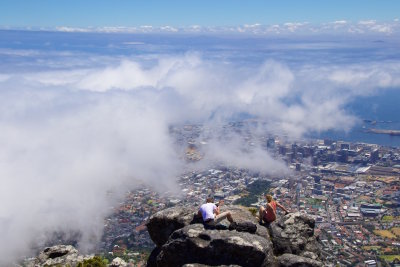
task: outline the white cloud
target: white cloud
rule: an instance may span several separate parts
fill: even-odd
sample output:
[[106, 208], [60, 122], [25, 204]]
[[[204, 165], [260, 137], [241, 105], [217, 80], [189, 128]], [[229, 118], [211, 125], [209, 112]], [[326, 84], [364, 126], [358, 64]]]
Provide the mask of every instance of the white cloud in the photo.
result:
[[361, 25], [365, 25], [369, 26], [374, 25], [376, 24], [376, 20], [361, 20], [363, 21], [359, 21], [358, 24]]
[[309, 23], [305, 22], [300, 22], [302, 23], [296, 22], [297, 23], [290, 22], [286, 22], [288, 23], [284, 23], [284, 26], [288, 28], [287, 29], [291, 32], [294, 32], [300, 28], [307, 25]]
[[[127, 33], [157, 33], [161, 32], [172, 33], [189, 33], [198, 32], [214, 34], [215, 33], [242, 33], [259, 35], [284, 34], [303, 34], [305, 35], [323, 33], [332, 34], [386, 34], [400, 34], [400, 29], [399, 20], [395, 19], [388, 22], [382, 22], [374, 20], [362, 20], [357, 22], [353, 22], [346, 20], [338, 20], [326, 23], [314, 24], [307, 22], [288, 22], [281, 24], [276, 24], [270, 25], [258, 23], [232, 26], [219, 26], [207, 27], [198, 25], [194, 25], [186, 27], [175, 27], [166, 25], [158, 27], [150, 25], [145, 25], [137, 27], [112, 26], [106, 27], [96, 27], [78, 28], [64, 26], [56, 27], [55, 31], [76, 32], [95, 32], [118, 33], [126, 32]], [[51, 29], [42, 29], [45, 30], [53, 30]]]
[[0, 219], [2, 239], [0, 243], [0, 258], [4, 261], [26, 254], [30, 242], [47, 232], [55, 230], [80, 230], [83, 234], [80, 246], [87, 247], [100, 238], [104, 218], [115, 201], [107, 198], [107, 191], [112, 190], [118, 200], [123, 197], [125, 190], [132, 188], [141, 181], [163, 189], [173, 189], [174, 178], [180, 171], [179, 161], [167, 131], [168, 127], [163, 115], [129, 94], [117, 94], [97, 95], [75, 92], [33, 89], [16, 91], [1, 101], [0, 140], [0, 175], [2, 183], [0, 190], [0, 199], [2, 203], [0, 210]]
[[[261, 64], [243, 65], [207, 58], [198, 53], [187, 53], [183, 55], [155, 55], [150, 63], [130, 58], [104, 60], [89, 58], [87, 64], [79, 63], [80, 68], [69, 62], [64, 62], [65, 66], [73, 65], [73, 69], [59, 70], [31, 70], [27, 72], [16, 71], [0, 75], [0, 180], [2, 185], [0, 189], [0, 258], [5, 261], [28, 251], [29, 242], [54, 230], [83, 230], [83, 244], [91, 244], [90, 240], [100, 235], [104, 215], [115, 200], [107, 198], [107, 190], [112, 189], [117, 197], [128, 188], [134, 187], [140, 179], [160, 188], [174, 187], [174, 179], [181, 168], [181, 163], [168, 131], [168, 125], [188, 121], [203, 122], [211, 127], [225, 122], [236, 114], [247, 113], [264, 121], [265, 125], [258, 129], [262, 132], [272, 131], [296, 138], [310, 131], [323, 131], [329, 129], [350, 129], [357, 119], [342, 108], [354, 97], [369, 94], [380, 87], [391, 87], [400, 85], [400, 65], [396, 62], [375, 62], [342, 65], [308, 62], [295, 67], [272, 60], [267, 60]], [[230, 140], [222, 143], [215, 139], [209, 141], [206, 158], [210, 161], [218, 161], [269, 172], [286, 170], [282, 162], [275, 160], [255, 143], [252, 151], [243, 156], [243, 142], [234, 136]], [[272, 30], [284, 31], [281, 26], [277, 25]]]
[[389, 34], [393, 32], [393, 30], [391, 26], [389, 25], [376, 25], [373, 27], [371, 27], [371, 30], [378, 32], [383, 33]]
[[60, 27], [56, 27], [56, 31], [67, 32], [90, 32], [93, 30], [90, 28], [84, 28], [72, 27], [62, 26], [58, 26]]
[[295, 22], [288, 22], [280, 24], [264, 24], [258, 23], [227, 26], [209, 26], [193, 25], [185, 27], [176, 27], [168, 25], [159, 26], [149, 25], [135, 26], [131, 27], [123, 26], [82, 27], [59, 26], [52, 28], [42, 28], [22, 27], [14, 28], [7, 26], [0, 26], [0, 29], [9, 30], [48, 31], [75, 32], [89, 32], [112, 33], [168, 33], [172, 34], [191, 33], [218, 34], [234, 33], [241, 34], [266, 35], [290, 35], [294, 34], [301, 35], [330, 34], [355, 35], [375, 35], [379, 34], [386, 35], [398, 35], [400, 32], [400, 26], [399, 19], [396, 18], [391, 21], [364, 20], [353, 22], [348, 20], [340, 19], [330, 22], [323, 23]]
[[[140, 180], [157, 188], [174, 188], [174, 179], [182, 168], [179, 158], [168, 131], [169, 124], [194, 119], [205, 119], [221, 106], [233, 106], [232, 112], [247, 102], [235, 95], [227, 96], [227, 90], [242, 91], [241, 85], [235, 85], [232, 75], [235, 71], [230, 67], [205, 61], [198, 54], [188, 54], [182, 57], [163, 57], [152, 68], [145, 67], [139, 62], [124, 60], [117, 65], [103, 68], [63, 71], [40, 71], [29, 73], [12, 73], [12, 81], [6, 77], [0, 83], [0, 147], [0, 175], [2, 185], [0, 189], [0, 234], [2, 238], [0, 244], [0, 257], [3, 263], [29, 252], [29, 242], [39, 242], [37, 238], [57, 230], [80, 230], [83, 234], [80, 246], [85, 248], [94, 243], [101, 235], [103, 220], [114, 200], [107, 198], [107, 191], [111, 189], [120, 199], [126, 189], [133, 188]], [[269, 82], [274, 90], [279, 90], [273, 76], [279, 74], [279, 67], [276, 71], [273, 63], [268, 63], [248, 84], [254, 86], [251, 93], [257, 96]], [[273, 159], [267, 154], [258, 150], [250, 154], [249, 158], [260, 157], [259, 161], [251, 160], [242, 164], [239, 158], [221, 149], [219, 155], [229, 155], [228, 161], [243, 167], [258, 167], [261, 163], [271, 168], [262, 168], [263, 171], [272, 171], [278, 168]], [[259, 97], [277, 97], [265, 91]], [[285, 167], [280, 163], [279, 168]]]
[[163, 26], [159, 28], [163, 31], [170, 32], [178, 32], [178, 29], [174, 27], [170, 26]]
[[336, 20], [338, 21], [334, 21], [333, 24], [339, 25], [343, 25], [349, 23], [345, 20]]
[[273, 159], [270, 154], [260, 148], [260, 144], [255, 143], [254, 146], [249, 149], [249, 144], [245, 142], [237, 136], [232, 135], [230, 136], [225, 136], [224, 141], [213, 139], [209, 141], [205, 149], [206, 156], [205, 161], [215, 163], [215, 162], [222, 163], [228, 166], [239, 166], [242, 168], [247, 168], [254, 171], [258, 171], [272, 174], [279, 176], [289, 175], [290, 172], [283, 161], [279, 160]]
[[329, 76], [328, 74], [328, 79], [338, 84], [347, 86], [349, 88], [361, 88], [367, 92], [376, 88], [385, 87], [392, 87], [400, 85], [400, 79], [397, 78], [400, 73], [399, 64], [386, 64], [383, 66], [376, 64], [371, 65], [362, 67], [358, 66], [350, 66], [346, 68], [338, 70], [334, 70]]

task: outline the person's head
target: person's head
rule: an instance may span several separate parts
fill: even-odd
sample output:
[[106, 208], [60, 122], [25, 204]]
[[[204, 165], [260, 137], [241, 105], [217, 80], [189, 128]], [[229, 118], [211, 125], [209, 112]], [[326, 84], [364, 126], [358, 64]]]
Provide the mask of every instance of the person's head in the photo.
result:
[[214, 202], [214, 198], [210, 196], [211, 197], [207, 197], [206, 202], [209, 203], [213, 203]]
[[266, 198], [268, 203], [272, 201], [273, 199], [272, 195], [268, 195], [270, 194], [266, 195]]

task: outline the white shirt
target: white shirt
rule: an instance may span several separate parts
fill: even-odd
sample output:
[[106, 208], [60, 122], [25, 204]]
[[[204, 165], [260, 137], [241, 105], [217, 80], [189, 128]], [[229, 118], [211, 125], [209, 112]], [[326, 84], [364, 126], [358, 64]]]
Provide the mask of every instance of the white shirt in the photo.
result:
[[206, 203], [202, 205], [201, 204], [200, 211], [202, 215], [203, 221], [205, 221], [209, 219], [214, 219], [215, 217], [214, 211], [218, 208], [217, 207], [214, 203]]

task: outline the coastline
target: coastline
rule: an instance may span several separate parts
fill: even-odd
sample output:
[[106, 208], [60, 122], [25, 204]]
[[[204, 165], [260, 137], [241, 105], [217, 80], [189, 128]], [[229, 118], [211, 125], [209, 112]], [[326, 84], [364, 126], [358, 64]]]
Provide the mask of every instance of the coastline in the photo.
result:
[[393, 136], [400, 136], [400, 130], [393, 130], [387, 129], [389, 130], [383, 129], [370, 128], [365, 131], [365, 132], [369, 133], [380, 134], [385, 134]]

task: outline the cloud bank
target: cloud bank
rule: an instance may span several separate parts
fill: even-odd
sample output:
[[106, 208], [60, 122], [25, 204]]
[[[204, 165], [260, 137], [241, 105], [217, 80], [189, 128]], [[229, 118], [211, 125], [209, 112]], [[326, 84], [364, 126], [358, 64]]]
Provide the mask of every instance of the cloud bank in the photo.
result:
[[[121, 26], [87, 27], [80, 27], [60, 26], [53, 28], [17, 28], [17, 30], [29, 30], [87, 33], [93, 32], [102, 33], [172, 33], [183, 34], [187, 33], [220, 34], [248, 34], [265, 36], [303, 34], [301, 35], [340, 34], [344, 34], [352, 36], [358, 36], [375, 34], [376, 35], [398, 35], [400, 32], [400, 24], [399, 19], [395, 19], [388, 21], [366, 20], [357, 21], [341, 20], [340, 19], [335, 21], [316, 24], [305, 21], [295, 21], [269, 25], [257, 23], [232, 26], [205, 26], [195, 25], [184, 27], [176, 27], [167, 25], [161, 26], [144, 25], [131, 27]], [[15, 28], [0, 26], [0, 29], [10, 30]]]
[[[114, 58], [91, 55], [86, 59], [80, 59], [82, 52], [70, 52], [63, 61], [39, 61], [29, 64], [27, 59], [36, 58], [37, 53], [23, 54], [14, 67], [0, 74], [0, 203], [0, 265], [29, 252], [30, 245], [45, 239], [48, 232], [73, 230], [82, 232], [81, 246], [89, 249], [100, 237], [104, 217], [127, 189], [133, 188], [141, 182], [159, 189], [175, 189], [175, 180], [183, 166], [179, 152], [168, 130], [168, 126], [189, 122], [202, 123], [213, 129], [242, 114], [256, 118], [266, 123], [257, 131], [285, 134], [292, 138], [300, 138], [308, 132], [335, 129], [349, 130], [358, 119], [345, 111], [344, 106], [355, 97], [371, 94], [380, 89], [400, 86], [400, 63], [396, 61], [365, 64], [324, 64], [305, 62], [293, 66], [282, 61], [265, 58], [261, 64], [244, 64], [207, 57], [200, 52], [188, 52], [173, 54], [156, 54], [140, 57], [127, 56]], [[208, 143], [213, 149], [206, 156], [206, 160], [223, 162], [241, 167], [253, 168], [266, 172], [285, 171], [286, 167], [257, 146], [250, 152], [244, 155], [241, 142], [234, 137], [227, 143], [215, 138]], [[29, 67], [20, 72], [20, 62]], [[288, 25], [294, 30], [302, 25]]]

